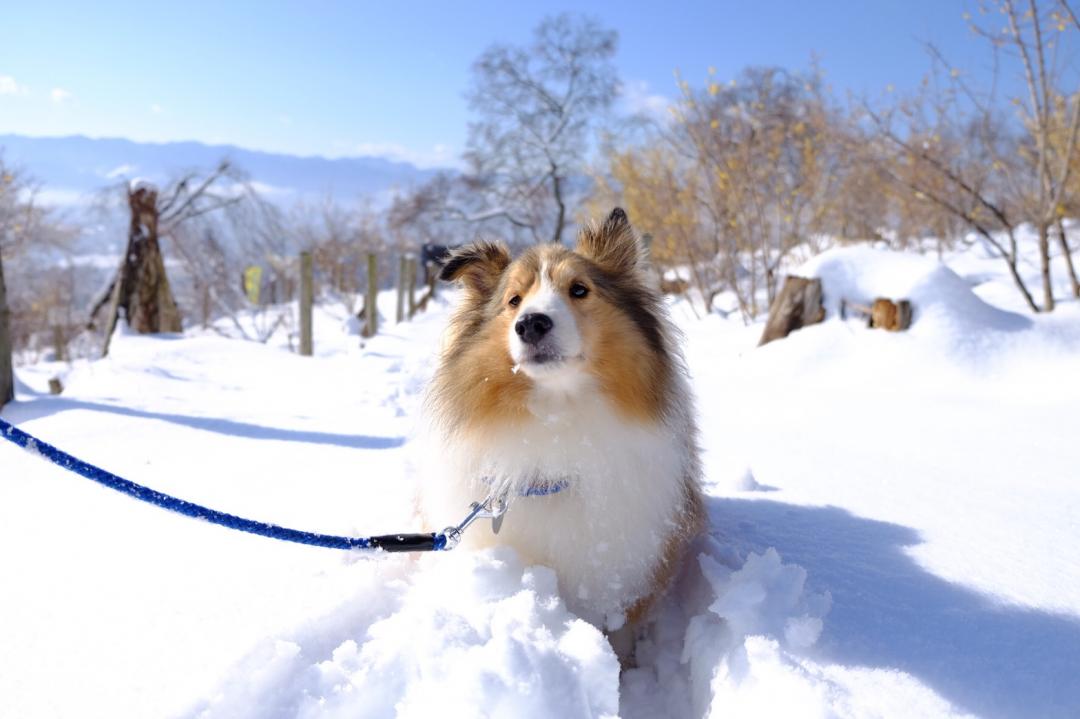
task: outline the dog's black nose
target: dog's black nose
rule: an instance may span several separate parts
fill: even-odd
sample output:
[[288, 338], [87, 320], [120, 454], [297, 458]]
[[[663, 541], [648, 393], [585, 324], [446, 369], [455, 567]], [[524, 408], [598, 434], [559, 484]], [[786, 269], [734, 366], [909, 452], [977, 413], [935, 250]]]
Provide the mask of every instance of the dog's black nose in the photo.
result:
[[553, 322], [550, 317], [545, 314], [539, 313], [531, 313], [521, 317], [515, 324], [515, 330], [518, 336], [527, 344], [535, 344], [539, 342], [544, 335], [548, 333], [553, 326]]

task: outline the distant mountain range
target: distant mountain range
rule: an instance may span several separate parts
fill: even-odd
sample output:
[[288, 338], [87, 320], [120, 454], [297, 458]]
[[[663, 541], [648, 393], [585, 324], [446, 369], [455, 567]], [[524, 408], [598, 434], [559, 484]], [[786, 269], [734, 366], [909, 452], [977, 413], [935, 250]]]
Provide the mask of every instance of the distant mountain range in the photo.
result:
[[412, 164], [375, 157], [357, 157], [334, 159], [288, 155], [249, 150], [229, 145], [208, 145], [196, 142], [144, 143], [121, 139], [97, 139], [80, 136], [40, 138], [0, 133], [0, 147], [6, 163], [23, 169], [41, 185], [43, 202], [63, 206], [82, 204], [100, 188], [126, 179], [141, 178], [162, 184], [186, 170], [212, 168], [224, 157], [249, 175], [266, 198], [281, 204], [291, 204], [294, 200], [319, 198], [330, 195], [345, 203], [366, 195], [377, 200], [387, 197], [393, 190], [422, 182], [432, 176], [436, 170], [418, 168]]

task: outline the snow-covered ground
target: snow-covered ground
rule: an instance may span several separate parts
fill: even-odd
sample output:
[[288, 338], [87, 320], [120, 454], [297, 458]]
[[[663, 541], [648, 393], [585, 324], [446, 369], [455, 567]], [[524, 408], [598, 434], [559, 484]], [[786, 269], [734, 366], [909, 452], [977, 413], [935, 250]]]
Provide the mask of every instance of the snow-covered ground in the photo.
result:
[[[683, 303], [673, 303], [698, 397], [712, 521], [638, 648], [638, 667], [622, 672], [602, 633], [568, 613], [549, 569], [523, 565], [511, 551], [371, 557], [253, 537], [164, 512], [57, 469], [7, 443], [0, 444], [0, 717], [415, 717], [440, 716], [557, 717], [1079, 716], [1080, 703], [1080, 304], [1066, 301], [1049, 317], [1025, 315], [999, 264], [973, 250], [948, 258], [950, 270], [927, 258], [854, 248], [820, 255], [801, 270], [825, 278], [827, 303], [886, 295], [912, 298], [917, 316], [909, 333], [883, 333], [834, 318], [762, 348], [754, 348], [762, 327], [713, 315], [697, 321]], [[412, 493], [421, 445], [411, 440], [447, 307], [439, 305], [412, 323], [389, 327], [364, 347], [329, 306], [316, 318], [317, 357], [299, 358], [280, 344], [263, 345], [198, 333], [181, 337], [117, 337], [107, 361], [19, 367], [19, 401], [3, 409], [4, 418], [84, 459], [162, 491], [243, 516], [326, 533], [362, 535], [413, 528]], [[49, 397], [46, 379], [63, 372], [66, 392]]]

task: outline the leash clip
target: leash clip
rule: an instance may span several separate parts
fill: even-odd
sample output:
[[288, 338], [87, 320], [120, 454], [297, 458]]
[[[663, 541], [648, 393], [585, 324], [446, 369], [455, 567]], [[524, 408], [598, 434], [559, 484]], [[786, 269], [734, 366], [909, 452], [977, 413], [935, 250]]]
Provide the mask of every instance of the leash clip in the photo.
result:
[[503, 518], [509, 506], [505, 492], [499, 495], [491, 494], [481, 502], [473, 502], [470, 506], [470, 511], [461, 523], [455, 527], [449, 527], [444, 530], [446, 540], [445, 549], [451, 549], [460, 543], [464, 531], [478, 519], [491, 519], [493, 532], [498, 533]]

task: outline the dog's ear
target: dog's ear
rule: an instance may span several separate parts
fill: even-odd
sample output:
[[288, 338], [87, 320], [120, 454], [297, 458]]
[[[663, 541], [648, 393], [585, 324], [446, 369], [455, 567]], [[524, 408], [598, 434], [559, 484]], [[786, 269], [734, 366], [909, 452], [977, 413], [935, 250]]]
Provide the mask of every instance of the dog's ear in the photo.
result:
[[440, 274], [440, 279], [444, 281], [459, 281], [469, 290], [481, 297], [489, 297], [498, 285], [499, 278], [511, 262], [508, 248], [502, 242], [479, 241], [453, 250], [446, 261]]
[[592, 223], [581, 231], [578, 239], [577, 250], [580, 254], [592, 260], [606, 270], [615, 273], [634, 272], [643, 258], [643, 250], [624, 210], [616, 207], [601, 224]]

